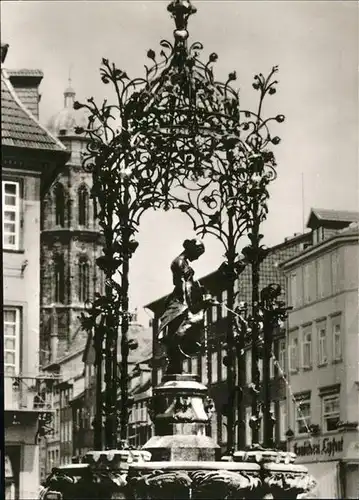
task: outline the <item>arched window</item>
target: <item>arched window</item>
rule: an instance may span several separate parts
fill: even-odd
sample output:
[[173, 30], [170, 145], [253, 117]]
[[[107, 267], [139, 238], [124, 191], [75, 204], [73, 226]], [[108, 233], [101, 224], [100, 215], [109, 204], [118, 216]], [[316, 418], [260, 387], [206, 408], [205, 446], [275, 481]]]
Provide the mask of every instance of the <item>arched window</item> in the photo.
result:
[[65, 219], [65, 197], [63, 184], [58, 183], [55, 189], [55, 224], [64, 227]]
[[54, 299], [56, 303], [65, 303], [65, 291], [64, 262], [63, 256], [57, 256], [55, 260], [54, 267], [54, 277], [55, 295]]
[[86, 302], [90, 297], [90, 269], [88, 261], [85, 259], [81, 259], [78, 266], [79, 268], [78, 277], [79, 275], [79, 302]]
[[78, 221], [79, 225], [86, 226], [88, 225], [89, 207], [89, 194], [86, 186], [82, 185], [78, 190]]

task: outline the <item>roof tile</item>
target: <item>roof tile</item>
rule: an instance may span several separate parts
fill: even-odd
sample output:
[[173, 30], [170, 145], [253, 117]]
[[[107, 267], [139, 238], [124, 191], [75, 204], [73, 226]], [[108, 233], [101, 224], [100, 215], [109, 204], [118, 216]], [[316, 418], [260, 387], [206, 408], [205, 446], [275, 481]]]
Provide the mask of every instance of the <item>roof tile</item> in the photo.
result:
[[359, 221], [359, 212], [355, 211], [336, 210], [332, 209], [321, 209], [313, 208], [310, 215], [314, 215], [320, 220], [336, 222], [350, 222]]
[[43, 127], [20, 100], [6, 75], [5, 71], [2, 71], [1, 78], [1, 131], [2, 145], [22, 148], [26, 148], [45, 151], [62, 152], [66, 151], [65, 146]]

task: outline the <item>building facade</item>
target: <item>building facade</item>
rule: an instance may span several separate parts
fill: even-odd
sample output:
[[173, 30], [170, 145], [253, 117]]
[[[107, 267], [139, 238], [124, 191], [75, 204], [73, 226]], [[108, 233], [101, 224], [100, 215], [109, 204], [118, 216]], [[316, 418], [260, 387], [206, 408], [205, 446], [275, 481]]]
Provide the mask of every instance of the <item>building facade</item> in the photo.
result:
[[359, 438], [358, 431], [359, 385], [358, 286], [359, 256], [359, 225], [351, 221], [359, 221], [359, 213], [354, 213], [312, 209], [308, 225], [311, 230], [313, 245], [297, 256], [282, 264], [287, 279], [288, 301], [294, 308], [289, 314], [287, 337], [289, 382], [295, 402], [288, 398], [287, 410], [291, 437], [289, 442], [290, 450], [298, 455], [297, 462], [305, 464], [311, 473], [319, 480], [318, 493], [319, 498], [359, 498]]
[[[4, 386], [5, 406], [4, 419], [6, 464], [5, 493], [7, 499], [36, 498], [40, 478], [38, 441], [44, 433], [53, 413], [52, 401], [48, 394], [48, 388], [53, 382], [53, 376], [41, 371], [39, 362], [40, 338], [40, 235], [41, 201], [46, 194], [53, 180], [62, 169], [69, 156], [64, 146], [38, 122], [39, 85], [44, 74], [37, 70], [23, 70], [9, 71], [1, 70], [2, 158], [3, 274], [4, 284]], [[8, 46], [1, 45], [1, 55], [3, 64]]]
[[[128, 414], [129, 418], [127, 430], [127, 438], [131, 446], [143, 446], [152, 434], [152, 424], [147, 409], [149, 400], [152, 396], [152, 371], [150, 367], [152, 354], [152, 330], [138, 323], [136, 313], [133, 313], [129, 328], [129, 340], [134, 349], [130, 351], [128, 362]], [[80, 460], [86, 452], [94, 448], [94, 432], [93, 423], [96, 413], [96, 378], [95, 355], [92, 339], [89, 337], [83, 358], [85, 365], [85, 385], [83, 393], [71, 401], [72, 408], [74, 457]], [[103, 360], [102, 375], [102, 391], [105, 391], [105, 360]], [[121, 395], [119, 390], [118, 395], [118, 407], [120, 410], [121, 400]], [[118, 352], [119, 378], [120, 370], [121, 356]], [[120, 439], [120, 432], [117, 438]]]
[[[206, 313], [205, 335], [202, 353], [184, 361], [183, 371], [199, 375], [201, 380], [209, 388], [209, 396], [213, 399], [215, 406], [215, 411], [212, 417], [211, 433], [225, 454], [227, 442], [227, 426], [226, 407], [228, 399], [227, 369], [223, 362], [227, 352], [226, 339], [228, 311], [225, 306], [227, 301], [226, 277], [218, 270], [201, 279], [201, 283], [209, 293], [217, 299], [221, 305], [214, 305]], [[278, 447], [286, 448], [286, 388], [282, 373], [286, 371], [286, 357], [285, 328], [275, 332], [274, 339], [273, 351], [283, 370], [275, 368], [272, 357], [270, 391], [272, 410], [276, 419], [275, 434], [275, 441]], [[281, 285], [283, 290], [283, 298], [285, 298], [285, 277], [279, 267], [280, 262], [301, 252], [311, 240], [311, 235], [307, 234], [298, 234], [271, 248], [267, 256], [261, 265], [260, 284], [261, 289], [273, 282]], [[167, 295], [145, 306], [154, 313], [153, 326], [153, 375], [152, 382], [154, 387], [160, 382], [165, 369], [165, 358], [162, 345], [158, 341], [158, 327], [159, 319], [164, 310]], [[249, 446], [251, 442], [251, 433], [249, 425], [249, 421], [251, 414], [251, 394], [248, 386], [251, 382], [251, 358], [250, 345], [247, 345], [245, 355], [245, 374], [246, 384], [244, 388], [244, 414], [239, 416], [237, 410], [236, 419], [245, 421], [245, 433], [237, 426], [238, 439], [244, 446]], [[251, 305], [251, 273], [250, 266], [246, 266], [237, 279], [235, 284], [236, 302], [244, 301]]]

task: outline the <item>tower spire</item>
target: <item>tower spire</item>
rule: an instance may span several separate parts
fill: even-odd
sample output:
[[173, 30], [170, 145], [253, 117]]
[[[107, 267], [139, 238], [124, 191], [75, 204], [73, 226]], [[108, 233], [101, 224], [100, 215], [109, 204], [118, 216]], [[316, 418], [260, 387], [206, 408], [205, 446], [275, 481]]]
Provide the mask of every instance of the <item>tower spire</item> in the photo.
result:
[[68, 86], [65, 90], [64, 95], [64, 104], [65, 108], [72, 108], [74, 103], [75, 97], [75, 92], [73, 88], [72, 87], [72, 80], [71, 76], [72, 70], [72, 63], [69, 67]]
[[71, 88], [72, 84], [71, 71], [72, 73], [72, 64], [70, 64], [69, 69], [69, 73], [68, 80], [69, 88]]

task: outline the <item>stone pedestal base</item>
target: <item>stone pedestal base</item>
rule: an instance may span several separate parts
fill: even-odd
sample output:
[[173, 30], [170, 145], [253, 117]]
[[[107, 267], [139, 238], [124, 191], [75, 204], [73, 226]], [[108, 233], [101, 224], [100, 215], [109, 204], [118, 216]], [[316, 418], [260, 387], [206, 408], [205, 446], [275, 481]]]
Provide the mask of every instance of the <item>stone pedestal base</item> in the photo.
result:
[[220, 449], [210, 437], [202, 435], [166, 435], [164, 436], [155, 436], [150, 439], [143, 448], [145, 450], [151, 452], [151, 461], [167, 461], [171, 462], [176, 461], [212, 461], [219, 460]]
[[153, 461], [214, 461], [220, 459], [220, 448], [206, 433], [206, 429], [210, 423], [211, 412], [207, 399], [207, 388], [199, 382], [199, 377], [191, 374], [184, 374], [180, 375], [167, 375], [159, 386], [155, 388], [152, 403], [152, 412], [155, 428], [155, 435], [146, 443], [142, 449], [151, 453]]

